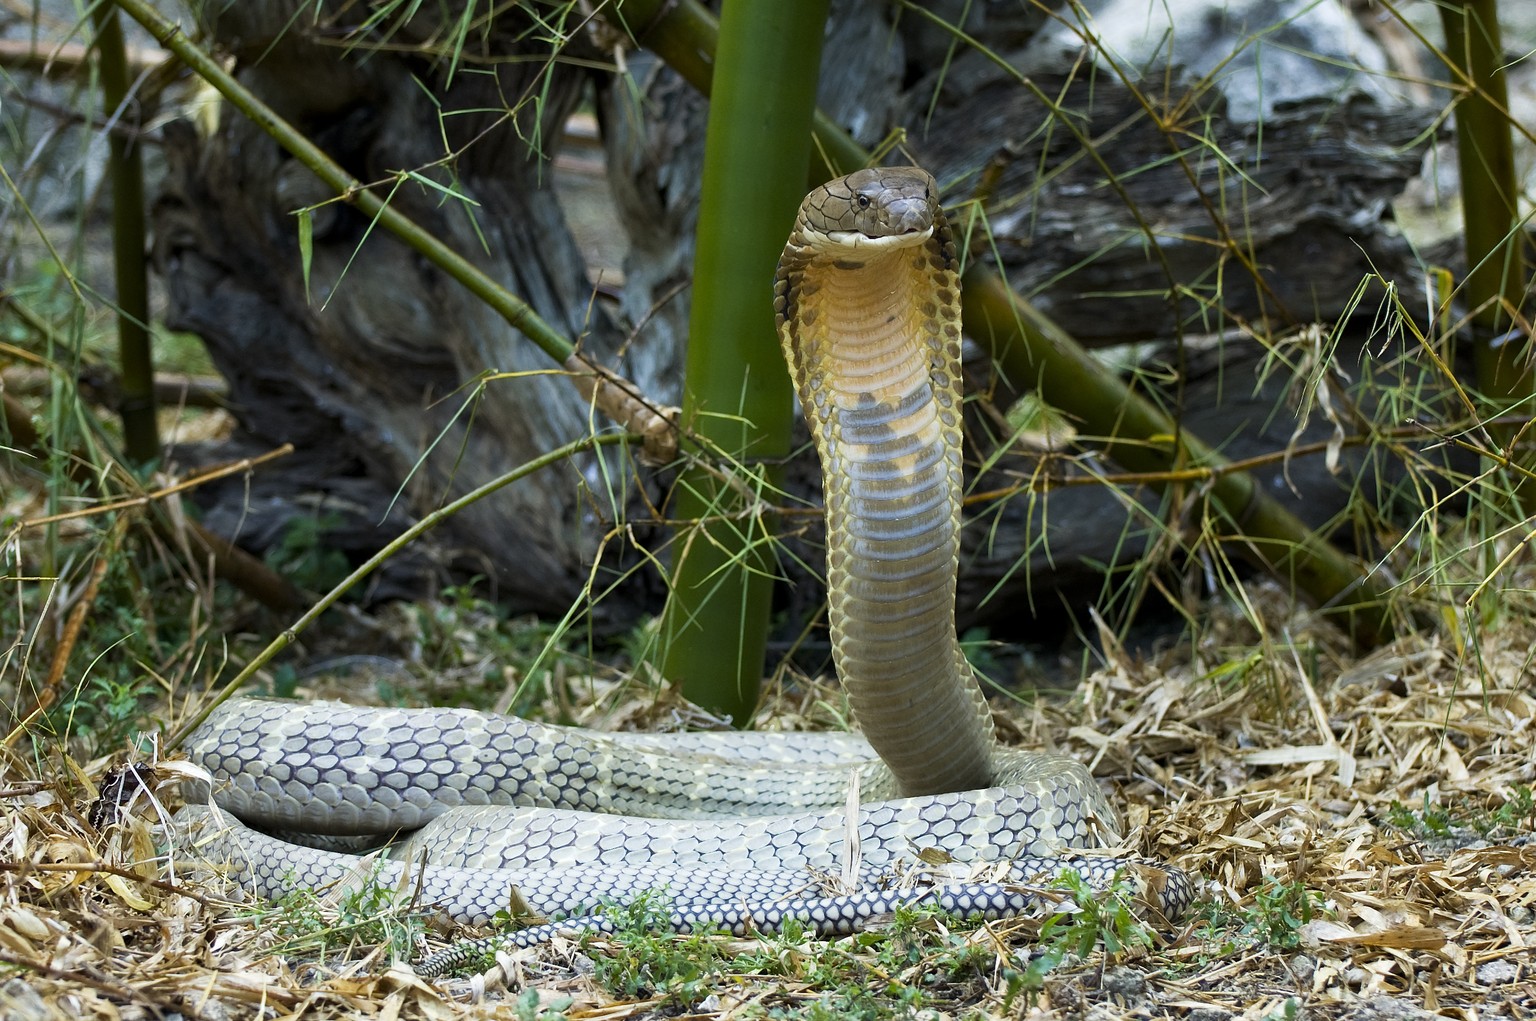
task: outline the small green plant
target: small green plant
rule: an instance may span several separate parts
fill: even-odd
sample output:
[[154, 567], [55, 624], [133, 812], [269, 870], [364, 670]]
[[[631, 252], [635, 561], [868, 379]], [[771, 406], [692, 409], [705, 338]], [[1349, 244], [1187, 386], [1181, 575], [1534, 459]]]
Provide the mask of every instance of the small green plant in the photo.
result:
[[74, 732], [88, 736], [91, 746], [100, 751], [114, 751], [123, 747], [131, 736], [143, 726], [145, 715], [144, 705], [159, 693], [152, 677], [129, 662], [120, 669], [92, 670], [75, 698], [65, 706], [74, 718]]
[[1301, 1003], [1297, 997], [1288, 997], [1281, 1003], [1265, 1015], [1265, 1021], [1294, 1021], [1301, 1016]]
[[1422, 837], [1443, 838], [1451, 835], [1455, 827], [1454, 822], [1448, 810], [1430, 804], [1426, 795], [1423, 807], [1416, 811], [1399, 802], [1393, 802], [1388, 813], [1388, 822], [1396, 828]]
[[1488, 833], [1510, 831], [1528, 831], [1536, 826], [1536, 793], [1529, 787], [1522, 786], [1514, 789], [1509, 798], [1489, 815], [1490, 825]]
[[[1061, 921], [1054, 928], [1068, 943], [1073, 944], [1079, 956], [1086, 956], [1098, 942], [1109, 955], [1118, 955], [1128, 950], [1150, 948], [1153, 943], [1152, 931], [1136, 916], [1133, 907], [1137, 894], [1130, 879], [1122, 876], [1102, 892], [1094, 889], [1075, 871], [1065, 870], [1055, 885], [1070, 892], [1078, 910], [1076, 914]], [[1042, 938], [1048, 938], [1053, 930], [1054, 919], [1042, 928]]]
[[1014, 985], [1009, 986], [1009, 1000], [1020, 991], [1030, 996], [1043, 988], [1045, 978], [1071, 954], [1084, 959], [1100, 944], [1108, 955], [1115, 956], [1133, 948], [1151, 948], [1153, 940], [1152, 933], [1136, 916], [1133, 910], [1135, 891], [1129, 880], [1121, 877], [1103, 892], [1094, 889], [1074, 870], [1065, 870], [1053, 886], [1070, 894], [1073, 909], [1052, 915], [1042, 926], [1038, 938], [1039, 950]]
[[1507, 798], [1495, 806], [1472, 809], [1458, 807], [1431, 805], [1427, 797], [1419, 810], [1411, 809], [1399, 802], [1393, 802], [1388, 813], [1388, 822], [1398, 829], [1422, 838], [1444, 840], [1467, 834], [1474, 834], [1481, 839], [1497, 838], [1527, 831], [1536, 823], [1536, 796], [1530, 787], [1522, 786], [1513, 789]]
[[1207, 937], [1220, 943], [1222, 952], [1229, 952], [1233, 945], [1232, 935], [1241, 936], [1282, 949], [1294, 948], [1300, 943], [1300, 928], [1327, 910], [1321, 893], [1309, 890], [1300, 882], [1284, 883], [1274, 877], [1265, 877], [1250, 906], [1239, 910], [1215, 903], [1205, 908], [1205, 925]]
[[831, 1021], [835, 1019], [878, 1019], [946, 1006], [954, 997], [944, 990], [971, 975], [985, 974], [992, 966], [996, 955], [985, 945], [973, 944], [968, 935], [975, 925], [927, 904], [897, 906], [889, 928], [857, 934], [846, 940], [805, 942], [805, 928], [798, 923], [788, 922], [777, 936], [763, 938], [762, 949], [750, 959], [738, 958], [737, 967], [750, 964], [756, 972], [784, 976], [815, 996], [810, 1002], [769, 1010], [769, 1017]]
[[344, 894], [335, 905], [330, 905], [319, 893], [294, 883], [288, 893], [273, 903], [269, 916], [278, 945], [272, 949], [279, 955], [314, 956], [323, 959], [337, 955], [349, 958], [383, 946], [393, 960], [409, 959], [426, 928], [426, 915], [408, 909], [409, 891], [399, 891], [375, 874]]
[[[728, 965], [716, 941], [707, 935], [674, 933], [668, 920], [670, 908], [665, 896], [648, 892], [625, 906], [611, 907], [605, 912], [617, 927], [612, 937], [592, 935], [584, 938], [584, 947], [594, 960], [596, 980], [615, 995], [630, 998], [657, 998], [678, 1006], [690, 1006], [707, 996]], [[594, 944], [601, 938], [605, 945], [599, 951]]]
[[266, 562], [300, 587], [320, 592], [328, 591], [345, 579], [352, 568], [343, 552], [326, 547], [326, 533], [342, 526], [342, 518], [334, 513], [294, 517], [288, 522], [279, 541], [265, 555]]
[[757, 954], [735, 958], [733, 966], [786, 977], [816, 996], [814, 1002], [769, 1010], [770, 1017], [825, 1018], [881, 1018], [927, 1009], [946, 1010], [954, 1003], [975, 1002], [976, 986], [1000, 984], [1004, 990], [1004, 1014], [1020, 994], [1031, 997], [1042, 989], [1045, 977], [1070, 954], [1086, 955], [1101, 945], [1111, 954], [1150, 945], [1153, 936], [1130, 911], [1134, 893], [1129, 883], [1118, 882], [1107, 891], [1092, 890], [1076, 873], [1068, 872], [1058, 884], [1072, 896], [1073, 908], [1047, 919], [1037, 939], [1042, 949], [1026, 967], [1016, 967], [1011, 957], [999, 957], [992, 940], [977, 940], [973, 934], [977, 923], [922, 904], [898, 907], [889, 927], [833, 942], [805, 941], [804, 928], [790, 922], [777, 937], [765, 937]]
[[[504, 693], [510, 677], [520, 682], [507, 710], [518, 715], [537, 714], [540, 704], [551, 694], [549, 680], [562, 671], [578, 677], [593, 672], [595, 662], [561, 626], [531, 616], [510, 618], [505, 608], [484, 597], [477, 577], [464, 584], [443, 588], [435, 601], [400, 608], [417, 640], [421, 664], [439, 686], [425, 696], [434, 703], [453, 702], [486, 708]], [[389, 702], [424, 693], [381, 690], [380, 697]]]
[[767, 1007], [768, 1017], [868, 1021], [975, 999], [966, 982], [979, 985], [998, 975], [1007, 984], [1021, 981], [1021, 973], [999, 961], [990, 941], [977, 942], [970, 935], [976, 924], [925, 905], [897, 907], [890, 926], [833, 940], [811, 938], [806, 924], [788, 919], [776, 934], [759, 936], [757, 949], [745, 951], [716, 935], [701, 933], [682, 934], [667, 931], [665, 901], [651, 895], [607, 912], [617, 928], [613, 935], [588, 937], [586, 948], [594, 961], [597, 980], [615, 996], [659, 998], [674, 1008], [696, 1004], [731, 976], [779, 976], [794, 983], [797, 998]]
[[[143, 593], [159, 579], [153, 572], [145, 573], [132, 563], [128, 551], [101, 546], [94, 554], [105, 564], [99, 591], [92, 598], [59, 679], [43, 732], [79, 738], [92, 754], [115, 754], [125, 747], [138, 732], [149, 728], [151, 711], [176, 668], [173, 664], [197, 640], [180, 613], [189, 606], [184, 594], [163, 594], [152, 604]], [[59, 655], [60, 645], [48, 649], [50, 655]]]
[[514, 1002], [514, 1010], [517, 1021], [565, 1021], [566, 1017], [563, 1011], [575, 1001], [569, 997], [561, 997], [548, 1006], [544, 1004], [537, 990], [531, 987], [523, 989]]
[[1283, 883], [1272, 877], [1266, 877], [1262, 886], [1256, 895], [1243, 931], [1256, 936], [1275, 947], [1292, 948], [1300, 943], [1300, 928], [1325, 910], [1322, 895], [1315, 891], [1309, 891], [1301, 882]]

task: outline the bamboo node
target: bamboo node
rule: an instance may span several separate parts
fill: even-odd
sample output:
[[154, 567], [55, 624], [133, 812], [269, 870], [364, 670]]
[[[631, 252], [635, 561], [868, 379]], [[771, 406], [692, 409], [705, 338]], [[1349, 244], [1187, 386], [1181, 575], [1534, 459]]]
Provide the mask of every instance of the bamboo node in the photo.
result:
[[623, 428], [641, 436], [640, 462], [647, 466], [656, 467], [673, 462], [678, 456], [677, 422], [681, 409], [653, 403], [640, 394], [636, 385], [612, 370], [589, 361], [579, 353], [573, 353], [564, 361], [564, 366], [571, 374], [572, 381], [584, 399]]

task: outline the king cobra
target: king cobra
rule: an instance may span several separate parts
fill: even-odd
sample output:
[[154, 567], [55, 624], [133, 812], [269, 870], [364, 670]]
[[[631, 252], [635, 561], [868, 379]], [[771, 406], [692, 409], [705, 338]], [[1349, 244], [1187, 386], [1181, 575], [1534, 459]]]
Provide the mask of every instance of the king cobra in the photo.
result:
[[[904, 903], [925, 902], [965, 915], [996, 917], [1038, 908], [1039, 888], [1068, 866], [1102, 887], [1127, 861], [1082, 851], [1119, 842], [1119, 820], [1086, 768], [1073, 760], [1000, 747], [985, 699], [957, 640], [954, 617], [962, 484], [961, 334], [956, 249], [932, 176], [917, 168], [866, 169], [816, 188], [805, 198], [778, 266], [773, 296], [782, 346], [824, 470], [830, 632], [835, 664], [867, 743], [846, 735], [758, 734], [643, 736], [565, 728], [456, 708], [405, 710], [239, 698], [218, 709], [190, 739], [190, 756], [214, 776], [216, 804], [261, 829], [323, 834], [414, 834], [392, 848], [377, 875], [466, 922], [483, 923], [507, 907], [513, 888], [538, 915], [578, 917], [496, 939], [530, 945], [561, 929], [602, 929], [609, 923], [593, 906], [660, 890], [669, 900], [673, 927], [771, 931], [791, 917], [824, 935], [848, 932]], [[359, 858], [267, 836], [205, 807], [192, 807], [183, 824], [262, 896], [356, 878]], [[1132, 860], [1154, 905], [1173, 917], [1191, 900], [1189, 881], [1178, 869]], [[923, 883], [890, 882], [920, 857]], [[830, 893], [817, 880], [829, 874], [855, 885]], [[434, 973], [467, 957], [468, 950], [426, 968]], [[852, 784], [864, 802], [850, 814]]]

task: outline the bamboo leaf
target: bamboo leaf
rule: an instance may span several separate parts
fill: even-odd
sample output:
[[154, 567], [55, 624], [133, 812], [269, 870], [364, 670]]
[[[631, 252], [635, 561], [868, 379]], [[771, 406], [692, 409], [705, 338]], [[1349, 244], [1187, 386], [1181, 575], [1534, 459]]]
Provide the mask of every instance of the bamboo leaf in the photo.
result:
[[313, 210], [307, 207], [297, 210], [298, 242], [302, 276], [305, 292], [306, 303], [313, 301], [310, 288], [313, 244]]

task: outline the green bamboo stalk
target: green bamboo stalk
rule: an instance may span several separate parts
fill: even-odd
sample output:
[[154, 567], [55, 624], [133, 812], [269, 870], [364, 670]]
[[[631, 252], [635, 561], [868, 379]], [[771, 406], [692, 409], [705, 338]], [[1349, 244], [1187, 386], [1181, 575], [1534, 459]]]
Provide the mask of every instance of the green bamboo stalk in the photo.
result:
[[118, 118], [117, 130], [109, 131], [109, 174], [112, 190], [112, 226], [121, 394], [118, 410], [124, 429], [124, 450], [129, 460], [142, 466], [159, 456], [159, 444], [149, 319], [147, 273], [145, 262], [146, 236], [142, 151], [138, 143], [139, 118], [125, 116], [132, 107], [129, 93], [131, 81], [123, 33], [117, 11], [107, 4], [96, 4], [92, 11], [103, 103], [108, 116]]
[[[1462, 89], [1454, 107], [1467, 274], [1463, 288], [1474, 331], [1474, 366], [1479, 391], [1489, 403], [1488, 418], [1497, 417], [1522, 402], [1529, 410], [1536, 384], [1529, 362], [1529, 337], [1522, 332], [1520, 316], [1528, 277], [1522, 254], [1523, 237], [1517, 205], [1519, 186], [1515, 171], [1501, 32], [1495, 0], [1466, 0], [1459, 4], [1446, 1], [1440, 5], [1448, 62]], [[1514, 486], [1516, 508], [1530, 503], [1531, 486], [1523, 481]], [[1508, 445], [1516, 434], [1506, 428], [1495, 437]], [[1516, 463], [1528, 464], [1530, 455], [1512, 454]]]
[[674, 540], [671, 587], [661, 629], [661, 669], [692, 700], [745, 726], [755, 709], [763, 671], [774, 570], [769, 549], [772, 527], [755, 492], [777, 487], [778, 465], [789, 453], [793, 400], [772, 317], [773, 272], [802, 195], [810, 149], [810, 128], [828, 0], [727, 0], [723, 8], [706, 139], [682, 418], [703, 441], [743, 462], [735, 480], [725, 480], [710, 465], [691, 466], [678, 479], [672, 517], [703, 523]]
[[[1209, 494], [1218, 515], [1243, 530], [1243, 546], [1255, 560], [1317, 604], [1338, 613], [1357, 643], [1370, 646], [1392, 635], [1387, 583], [1317, 537], [1243, 473], [1223, 471], [1227, 461], [1100, 367], [1073, 338], [1009, 288], [992, 268], [973, 264], [963, 277], [966, 326], [1014, 381], [1037, 386], [1046, 400], [1109, 439], [1104, 446], [1108, 455], [1133, 470], [1157, 472], [1200, 466], [1211, 470], [1214, 482]], [[655, 52], [705, 95], [710, 92], [710, 17], [695, 0], [623, 0], [622, 13], [636, 41]], [[817, 162], [812, 171], [812, 184], [868, 163], [869, 155], [819, 111], [814, 123]]]
[[[1466, 296], [1478, 328], [1490, 336], [1504, 333], [1512, 324], [1510, 311], [1523, 303], [1525, 279], [1517, 203], [1519, 188], [1515, 170], [1503, 51], [1496, 0], [1468, 0], [1439, 4], [1447, 43], [1446, 54], [1463, 89], [1455, 105], [1457, 150], [1464, 223], [1464, 239], [1467, 261]], [[1519, 368], [1508, 355], [1489, 366], [1489, 380], [1516, 378]]]

